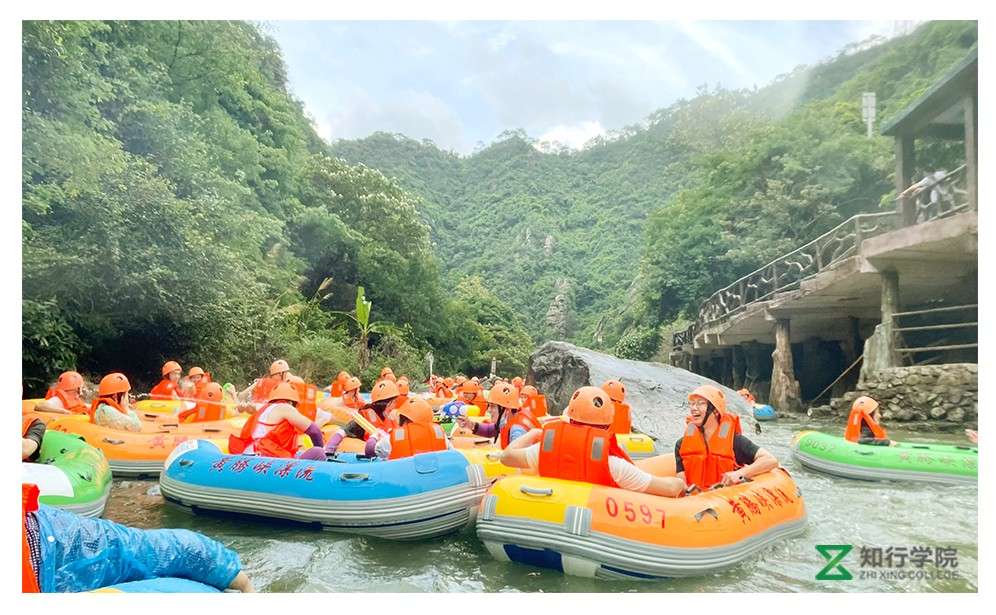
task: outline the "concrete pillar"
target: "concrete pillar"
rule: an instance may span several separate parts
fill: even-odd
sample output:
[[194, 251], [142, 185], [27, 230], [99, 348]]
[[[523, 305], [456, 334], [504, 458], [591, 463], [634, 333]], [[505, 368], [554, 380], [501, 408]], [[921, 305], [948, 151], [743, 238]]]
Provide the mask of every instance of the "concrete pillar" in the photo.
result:
[[[897, 135], [896, 140], [896, 170], [895, 183], [897, 194], [901, 193], [913, 183], [913, 171], [915, 160], [914, 137], [910, 135]], [[904, 198], [897, 201], [897, 210], [900, 226], [908, 226], [915, 223], [916, 215], [915, 198]]]
[[741, 345], [737, 345], [732, 348], [732, 368], [731, 373], [732, 383], [732, 388], [739, 389], [745, 387], [745, 377], [746, 365], [744, 349]]
[[977, 210], [978, 206], [977, 164], [978, 156], [977, 144], [978, 132], [977, 123], [978, 119], [977, 98], [974, 94], [965, 98], [964, 103], [965, 141], [966, 179], [969, 207], [973, 210]]
[[900, 310], [899, 278], [897, 271], [884, 271], [880, 273], [882, 282], [881, 295], [881, 332], [883, 339], [880, 346], [884, 351], [879, 364], [891, 367], [897, 367], [902, 365], [900, 355], [895, 351], [896, 345], [896, 335], [894, 328], [893, 315]]
[[802, 408], [800, 390], [800, 386], [795, 377], [791, 347], [790, 330], [790, 319], [777, 319], [775, 325], [775, 349], [772, 354], [773, 364], [769, 398], [768, 403], [780, 412], [799, 412]]
[[[840, 343], [841, 352], [845, 369], [857, 360], [862, 343], [860, 336], [859, 319], [852, 317], [848, 317], [848, 332]], [[859, 368], [855, 367], [832, 387], [831, 397], [839, 397], [848, 391], [853, 390], [858, 378]]]

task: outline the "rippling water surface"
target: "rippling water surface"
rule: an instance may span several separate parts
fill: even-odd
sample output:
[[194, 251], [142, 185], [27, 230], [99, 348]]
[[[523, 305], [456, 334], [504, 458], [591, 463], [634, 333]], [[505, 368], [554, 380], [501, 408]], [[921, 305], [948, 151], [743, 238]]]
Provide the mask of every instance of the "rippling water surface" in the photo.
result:
[[[967, 592], [977, 591], [977, 490], [974, 485], [906, 484], [874, 483], [835, 478], [807, 470], [791, 457], [790, 442], [795, 431], [812, 427], [835, 433], [843, 429], [838, 425], [818, 425], [783, 421], [763, 424], [763, 434], [748, 436], [777, 456], [791, 472], [802, 491], [808, 514], [808, 532], [769, 548], [755, 558], [714, 576], [643, 583], [595, 580], [564, 576], [558, 572], [493, 560], [471, 529], [442, 538], [414, 543], [402, 543], [317, 531], [303, 526], [225, 516], [196, 516], [164, 503], [155, 481], [115, 481], [105, 518], [143, 528], [187, 528], [199, 531], [236, 550], [259, 591], [275, 592], [485, 592], [508, 591], [543, 592], [636, 591], [654, 592], [727, 591], [761, 592], [810, 591], [917, 591]], [[884, 580], [859, 579], [859, 547], [956, 547], [958, 578], [941, 580], [912, 579]], [[855, 549], [843, 562], [856, 577], [850, 581], [817, 581], [814, 576], [826, 562], [815, 549], [816, 544], [855, 544]], [[909, 441], [965, 443], [962, 434], [907, 433], [891, 428], [890, 436]]]

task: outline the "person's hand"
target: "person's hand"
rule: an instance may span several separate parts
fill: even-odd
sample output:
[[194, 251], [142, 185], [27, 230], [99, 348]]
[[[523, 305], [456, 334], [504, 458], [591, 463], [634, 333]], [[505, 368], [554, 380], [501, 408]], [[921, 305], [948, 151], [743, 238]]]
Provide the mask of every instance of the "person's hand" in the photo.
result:
[[728, 486], [737, 484], [743, 482], [746, 478], [742, 471], [738, 470], [723, 473], [721, 482], [723, 486]]
[[965, 434], [968, 439], [974, 444], [978, 444], [978, 432], [974, 430], [969, 429], [965, 429]]
[[462, 415], [458, 415], [456, 418], [456, 421], [459, 427], [463, 429], [472, 429], [472, 422], [466, 417]]
[[228, 588], [239, 591], [243, 593], [255, 593], [255, 590], [250, 580], [244, 571], [240, 571], [237, 576], [233, 579]]
[[898, 441], [894, 440], [890, 440], [889, 445], [890, 447], [894, 447], [898, 445]]

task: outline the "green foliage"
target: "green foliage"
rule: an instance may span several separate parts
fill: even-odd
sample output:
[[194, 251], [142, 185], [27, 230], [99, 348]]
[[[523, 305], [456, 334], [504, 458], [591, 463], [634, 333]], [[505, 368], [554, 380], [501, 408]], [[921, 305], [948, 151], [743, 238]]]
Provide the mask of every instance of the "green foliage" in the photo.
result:
[[22, 352], [25, 358], [24, 365], [24, 386], [38, 390], [49, 386], [50, 379], [41, 375], [57, 374], [63, 371], [74, 369], [76, 365], [77, 354], [81, 349], [79, 341], [54, 301], [42, 301], [22, 300], [23, 335], [22, 340]]
[[622, 358], [646, 361], [651, 359], [658, 349], [660, 342], [660, 336], [657, 329], [652, 327], [639, 327], [631, 330], [623, 336], [615, 346], [614, 354]]
[[499, 375], [510, 377], [525, 374], [532, 343], [513, 310], [499, 300], [497, 296], [487, 288], [479, 277], [468, 277], [460, 281], [455, 290], [455, 299], [462, 313], [464, 324], [459, 334], [464, 343], [468, 345], [464, 361], [455, 365], [453, 371], [469, 374], [486, 375], [489, 370], [492, 359], [496, 359], [498, 363], [496, 371]]

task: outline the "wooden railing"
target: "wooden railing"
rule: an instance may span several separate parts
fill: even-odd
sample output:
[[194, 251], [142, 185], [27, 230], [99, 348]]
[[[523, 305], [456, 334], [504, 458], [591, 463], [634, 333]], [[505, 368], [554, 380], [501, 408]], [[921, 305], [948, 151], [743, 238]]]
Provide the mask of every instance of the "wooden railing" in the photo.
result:
[[896, 229], [899, 223], [898, 215], [894, 212], [857, 215], [803, 246], [773, 261], [716, 292], [701, 305], [697, 320], [684, 331], [673, 333], [672, 346], [676, 348], [691, 343], [697, 333], [706, 327], [745, 311], [751, 304], [769, 299], [777, 293], [796, 289], [801, 282], [856, 254], [863, 239]]

